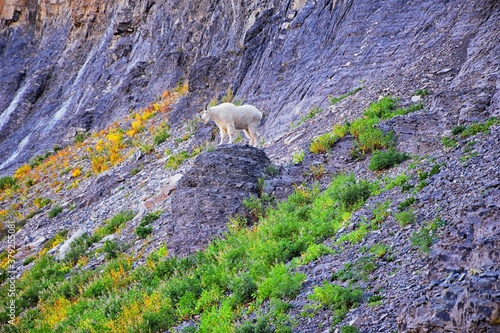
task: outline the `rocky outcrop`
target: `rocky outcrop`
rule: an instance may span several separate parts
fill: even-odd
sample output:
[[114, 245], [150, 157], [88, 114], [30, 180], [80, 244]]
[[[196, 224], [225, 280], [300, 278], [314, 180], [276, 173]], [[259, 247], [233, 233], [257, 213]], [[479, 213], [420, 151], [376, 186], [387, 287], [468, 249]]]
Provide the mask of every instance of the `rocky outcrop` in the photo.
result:
[[245, 212], [242, 202], [246, 197], [259, 195], [258, 178], [262, 177], [266, 166], [270, 163], [265, 153], [261, 150], [247, 146], [235, 145], [224, 145], [218, 147], [215, 151], [202, 154], [194, 162], [192, 169], [183, 176], [177, 185], [177, 189], [171, 200], [171, 207], [172, 213], [167, 225], [167, 237], [166, 242], [171, 255], [184, 255], [203, 248], [212, 239], [225, 231], [229, 216]]

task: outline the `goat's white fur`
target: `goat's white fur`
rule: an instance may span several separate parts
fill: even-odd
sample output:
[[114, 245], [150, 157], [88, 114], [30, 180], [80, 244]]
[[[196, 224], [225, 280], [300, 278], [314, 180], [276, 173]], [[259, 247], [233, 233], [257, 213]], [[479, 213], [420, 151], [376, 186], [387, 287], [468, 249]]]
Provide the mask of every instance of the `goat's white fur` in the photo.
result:
[[206, 108], [201, 115], [201, 119], [206, 123], [210, 120], [213, 120], [219, 128], [221, 137], [219, 145], [223, 144], [226, 135], [228, 135], [230, 144], [233, 142], [234, 136], [237, 130], [242, 130], [250, 141], [251, 146], [256, 146], [258, 142], [257, 141], [256, 130], [262, 118], [262, 112], [252, 105], [247, 105], [237, 106], [231, 103], [222, 103], [221, 105]]

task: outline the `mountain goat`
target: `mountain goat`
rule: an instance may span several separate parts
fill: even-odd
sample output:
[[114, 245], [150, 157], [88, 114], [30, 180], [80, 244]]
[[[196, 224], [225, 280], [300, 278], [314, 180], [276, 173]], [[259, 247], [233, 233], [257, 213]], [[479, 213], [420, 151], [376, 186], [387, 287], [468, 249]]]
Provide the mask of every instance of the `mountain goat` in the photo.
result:
[[229, 143], [233, 143], [233, 137], [237, 130], [242, 130], [248, 138], [252, 146], [256, 146], [257, 142], [256, 129], [262, 117], [262, 112], [252, 105], [247, 105], [237, 106], [231, 103], [223, 103], [214, 107], [208, 107], [202, 112], [201, 119], [206, 123], [211, 120], [213, 120], [219, 128], [221, 139], [219, 145], [221, 145], [228, 134], [229, 138]]

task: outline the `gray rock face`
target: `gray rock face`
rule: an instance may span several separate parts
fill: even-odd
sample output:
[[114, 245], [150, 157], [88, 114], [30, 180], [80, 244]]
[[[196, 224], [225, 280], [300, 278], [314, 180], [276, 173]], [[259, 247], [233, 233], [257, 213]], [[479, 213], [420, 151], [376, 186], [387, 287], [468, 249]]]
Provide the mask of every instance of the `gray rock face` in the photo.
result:
[[80, 129], [90, 130], [103, 128], [118, 117], [149, 103], [166, 89], [173, 89], [181, 80], [189, 82], [190, 95], [174, 110], [171, 122], [177, 122], [191, 116], [213, 97], [220, 97], [231, 87], [237, 98], [255, 105], [265, 113], [262, 131], [267, 140], [277, 139], [287, 131], [290, 125], [314, 106], [325, 104], [327, 95], [340, 95], [360, 85], [367, 87], [364, 91], [372, 99], [380, 94], [408, 95], [420, 88], [432, 87], [436, 96], [432, 109], [446, 114], [450, 122], [478, 120], [499, 109], [497, 68], [500, 40], [497, 24], [500, 10], [498, 2], [486, 0], [448, 4], [429, 0], [412, 3], [397, 1], [374, 2], [287, 1], [268, 0], [248, 3], [197, 1], [93, 1], [53, 2], [10, 0], [1, 3], [0, 32], [0, 152], [0, 172], [6, 173], [31, 157], [68, 140]]
[[171, 255], [184, 255], [203, 248], [210, 240], [225, 231], [229, 216], [245, 212], [242, 203], [243, 199], [251, 195], [259, 195], [258, 180], [263, 174], [265, 166], [270, 163], [265, 153], [261, 150], [247, 146], [235, 145], [225, 145], [218, 147], [215, 151], [202, 154], [195, 161], [192, 169], [182, 177], [172, 198], [171, 206], [172, 214], [170, 219], [167, 223], [168, 229], [166, 242]]

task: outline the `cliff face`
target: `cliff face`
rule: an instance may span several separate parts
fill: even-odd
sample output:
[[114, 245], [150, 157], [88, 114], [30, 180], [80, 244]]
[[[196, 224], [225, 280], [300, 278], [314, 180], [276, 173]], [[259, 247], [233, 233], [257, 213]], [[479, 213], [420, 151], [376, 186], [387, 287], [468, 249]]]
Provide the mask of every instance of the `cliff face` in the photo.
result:
[[434, 109], [445, 110], [451, 115], [445, 121], [456, 123], [462, 120], [480, 119], [498, 110], [497, 80], [498, 60], [498, 3], [494, 1], [452, 2], [417, 1], [413, 3], [402, 1], [369, 2], [347, 1], [256, 1], [249, 3], [229, 1], [164, 2], [158, 1], [1, 1], [0, 63], [2, 74], [0, 81], [0, 149], [3, 153], [0, 168], [6, 170], [58, 144], [71, 141], [76, 132], [102, 128], [130, 110], [144, 105], [181, 81], [188, 81], [191, 93], [175, 119], [183, 119], [197, 111], [212, 98], [223, 95], [230, 87], [236, 96], [263, 109], [267, 115], [263, 130], [269, 140], [278, 138], [288, 129], [289, 123], [313, 105], [321, 105], [329, 94], [338, 95], [364, 83], [373, 95], [388, 93], [396, 95], [402, 90], [411, 91], [437, 83]]
[[[385, 186], [348, 217], [340, 230], [320, 244], [330, 250], [293, 269], [308, 276], [287, 310], [297, 332], [321, 332], [336, 320], [325, 306], [311, 314], [313, 289], [351, 269], [354, 276], [338, 283], [356, 282], [364, 291], [363, 301], [335, 329], [352, 324], [364, 332], [493, 332], [500, 322], [498, 293], [500, 289], [499, 181], [500, 129], [497, 118], [490, 129], [464, 135], [451, 132], [458, 125], [483, 124], [488, 118], [500, 116], [500, 2], [493, 0], [423, 1], [304, 1], [126, 1], [0, 0], [0, 175], [10, 174], [21, 164], [57, 145], [70, 146], [20, 173], [16, 186], [0, 184], [0, 251], [8, 248], [5, 225], [16, 218], [16, 263], [12, 274], [22, 280], [22, 272], [31, 270], [41, 251], [60, 259], [67, 253], [71, 241], [86, 233], [95, 236], [71, 268], [79, 284], [70, 303], [93, 299], [90, 283], [102, 277], [95, 268], [109, 264], [101, 249], [108, 240], [117, 243], [136, 267], [142, 267], [146, 256], [166, 242], [170, 255], [186, 256], [225, 234], [228, 217], [246, 211], [241, 201], [251, 195], [260, 216], [276, 201], [317, 184], [324, 191], [336, 175], [349, 173]], [[394, 145], [401, 151], [413, 154], [411, 160], [391, 169], [374, 172], [368, 168], [370, 154], [362, 157], [352, 132], [321, 153], [314, 153], [310, 143], [338, 125], [362, 118], [368, 105], [383, 96], [395, 96], [400, 107], [422, 102], [420, 110], [387, 119], [371, 127], [394, 133]], [[221, 99], [230, 89], [237, 99], [257, 106], [265, 115], [259, 129], [263, 150], [234, 144], [211, 149], [206, 142], [214, 142], [214, 124], [202, 125], [194, 115], [213, 98]], [[161, 328], [179, 331], [188, 326], [199, 326], [209, 306], [220, 303], [226, 292], [218, 288], [212, 302], [183, 313], [180, 304], [175, 304], [176, 319]], [[295, 229], [286, 225], [274, 233], [284, 236], [283, 253], [293, 250], [279, 265], [303, 259], [305, 244], [285, 240]], [[30, 299], [33, 303], [20, 303], [16, 314], [21, 322], [30, 322], [30, 309], [42, 308], [34, 291], [21, 282], [20, 299]], [[234, 328], [269, 311], [266, 301], [253, 313], [255, 293], [248, 295], [249, 318], [235, 318]], [[110, 230], [109, 220], [124, 211], [132, 211], [136, 217]], [[126, 289], [142, 284], [125, 274], [130, 284], [112, 291], [109, 298], [123, 299]], [[374, 261], [371, 273], [353, 280], [367, 258]], [[90, 320], [86, 309], [58, 328]], [[370, 229], [359, 243], [346, 241], [347, 236], [364, 228]], [[33, 321], [58, 327], [42, 310]], [[108, 310], [95, 303], [101, 324], [106, 323]], [[233, 234], [252, 221], [234, 220]], [[414, 243], [417, 237], [429, 247], [425, 256]], [[304, 205], [299, 221], [309, 221], [309, 203]], [[95, 133], [80, 143], [74, 144], [77, 133]], [[398, 214], [407, 212], [414, 220], [403, 224]], [[174, 92], [185, 83], [189, 83], [187, 94]], [[369, 251], [379, 246], [387, 252], [379, 256]], [[334, 104], [328, 97], [349, 93]], [[88, 282], [77, 275], [96, 272]], [[130, 328], [144, 320], [131, 316]], [[235, 286], [248, 273], [238, 271]], [[218, 244], [207, 257], [217, 257]], [[167, 310], [149, 309], [167, 317]], [[383, 299], [370, 305], [371, 296]], [[162, 142], [154, 136], [164, 130]], [[144, 267], [155, 269], [150, 261]], [[63, 210], [50, 216], [53, 209]]]

